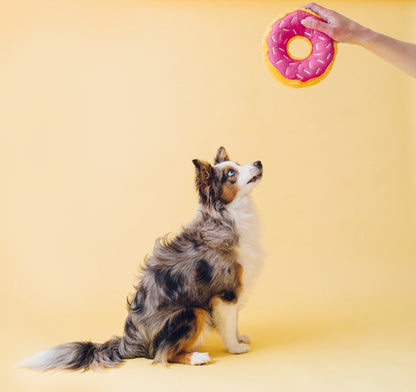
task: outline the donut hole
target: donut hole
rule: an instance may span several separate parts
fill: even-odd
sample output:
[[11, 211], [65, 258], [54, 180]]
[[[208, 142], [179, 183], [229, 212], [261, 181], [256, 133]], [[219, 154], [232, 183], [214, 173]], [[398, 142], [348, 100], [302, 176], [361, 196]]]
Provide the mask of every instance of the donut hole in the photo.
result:
[[312, 43], [306, 37], [300, 36], [293, 36], [289, 41], [287, 45], [287, 51], [290, 57], [294, 60], [300, 61], [305, 59], [309, 57], [312, 52], [313, 48]]

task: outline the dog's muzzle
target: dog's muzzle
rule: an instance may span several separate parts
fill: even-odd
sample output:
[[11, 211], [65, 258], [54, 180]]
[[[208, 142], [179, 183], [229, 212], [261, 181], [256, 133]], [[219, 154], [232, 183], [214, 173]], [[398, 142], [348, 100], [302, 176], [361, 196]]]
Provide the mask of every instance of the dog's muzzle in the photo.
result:
[[247, 184], [253, 183], [262, 178], [263, 172], [263, 166], [261, 162], [262, 161], [255, 161], [254, 163], [253, 161], [253, 166], [257, 169], [257, 173], [249, 180]]

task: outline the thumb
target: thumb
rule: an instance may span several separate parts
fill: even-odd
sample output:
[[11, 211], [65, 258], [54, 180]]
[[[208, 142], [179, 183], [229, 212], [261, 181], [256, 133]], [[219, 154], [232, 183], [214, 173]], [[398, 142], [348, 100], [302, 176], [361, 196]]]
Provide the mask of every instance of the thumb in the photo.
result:
[[304, 27], [320, 31], [328, 35], [329, 35], [330, 26], [325, 22], [310, 17], [303, 19], [301, 22]]

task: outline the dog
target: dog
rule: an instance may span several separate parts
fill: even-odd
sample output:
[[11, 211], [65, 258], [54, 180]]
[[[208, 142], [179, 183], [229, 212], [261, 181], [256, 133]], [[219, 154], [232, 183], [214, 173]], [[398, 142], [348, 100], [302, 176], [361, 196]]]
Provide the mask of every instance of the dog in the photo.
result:
[[128, 302], [128, 315], [125, 322], [124, 337], [114, 337], [104, 343], [78, 342], [62, 344], [36, 354], [22, 362], [20, 366], [40, 370], [57, 370], [82, 371], [116, 367], [128, 359], [143, 357], [153, 359], [154, 363], [179, 363], [191, 365], [203, 365], [211, 361], [209, 354], [195, 351], [195, 346], [200, 343], [205, 330], [213, 327], [217, 329], [228, 352], [232, 354], [242, 354], [249, 350], [249, 336], [240, 334], [238, 327], [238, 313], [248, 288], [259, 271], [263, 252], [260, 245], [257, 216], [250, 192], [261, 180], [263, 173], [262, 163], [258, 161], [242, 166], [230, 160], [225, 149], [221, 146], [217, 152], [213, 166], [206, 161], [193, 160], [196, 172], [195, 182], [199, 198], [196, 216], [173, 238], [164, 237], [156, 241], [152, 254], [146, 257], [134, 294]]

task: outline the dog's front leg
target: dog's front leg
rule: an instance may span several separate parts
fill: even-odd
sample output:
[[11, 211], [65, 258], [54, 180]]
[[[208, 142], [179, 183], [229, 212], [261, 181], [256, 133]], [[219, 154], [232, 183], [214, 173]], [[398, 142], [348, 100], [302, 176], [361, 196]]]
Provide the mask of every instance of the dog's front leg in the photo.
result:
[[239, 343], [246, 343], [246, 344], [250, 343], [250, 336], [247, 334], [240, 334], [238, 327], [237, 328], [237, 339]]
[[246, 352], [249, 350], [249, 346], [244, 341], [244, 335], [239, 335], [238, 328], [238, 304], [226, 302], [218, 298], [213, 302], [213, 317], [215, 325], [223, 341], [228, 352], [234, 354], [241, 354]]

